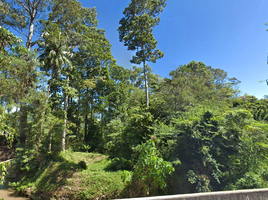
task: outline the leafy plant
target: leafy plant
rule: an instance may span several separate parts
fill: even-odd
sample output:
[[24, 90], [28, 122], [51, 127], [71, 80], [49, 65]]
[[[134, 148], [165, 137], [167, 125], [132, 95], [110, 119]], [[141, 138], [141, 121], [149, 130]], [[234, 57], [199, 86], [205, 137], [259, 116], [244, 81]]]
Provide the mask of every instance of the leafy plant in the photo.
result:
[[6, 174], [7, 171], [10, 165], [10, 161], [8, 161], [0, 163], [0, 173], [1, 171], [0, 176], [0, 185], [3, 185], [4, 183], [5, 178]]
[[152, 139], [147, 141], [147, 142], [141, 145], [141, 152], [138, 161], [134, 167], [133, 173], [125, 170], [123, 177], [122, 175], [123, 180], [127, 183], [130, 188], [132, 188], [131, 196], [142, 196], [155, 195], [161, 188], [162, 190], [167, 187], [166, 182], [167, 176], [174, 172], [174, 169], [171, 163], [163, 160], [163, 159], [157, 156], [158, 154], [155, 144]]
[[89, 151], [91, 148], [89, 145], [85, 144], [84, 143], [81, 150], [85, 152], [89, 152]]
[[0, 133], [4, 134], [4, 136], [9, 143], [9, 147], [10, 145], [11, 147], [14, 140], [14, 136], [15, 138], [16, 133], [15, 129], [8, 125], [7, 122], [10, 121], [9, 116], [5, 111], [5, 110], [0, 104]]
[[37, 151], [33, 149], [21, 148], [16, 148], [17, 154], [13, 163], [14, 165], [14, 169], [19, 171], [25, 174], [29, 177], [30, 177], [34, 176], [36, 171], [43, 166], [46, 161], [46, 158], [44, 153], [40, 151]]

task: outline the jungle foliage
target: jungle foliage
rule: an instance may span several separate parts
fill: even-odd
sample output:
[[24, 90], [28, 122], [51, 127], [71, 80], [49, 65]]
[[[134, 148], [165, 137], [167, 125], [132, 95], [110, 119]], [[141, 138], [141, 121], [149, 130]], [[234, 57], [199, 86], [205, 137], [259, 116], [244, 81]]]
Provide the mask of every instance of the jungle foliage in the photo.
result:
[[[5, 1], [0, 6], [0, 16], [1, 20], [0, 36], [0, 134], [5, 135], [9, 141], [17, 141], [17, 155], [14, 162], [16, 168], [23, 177], [17, 184], [17, 188], [32, 178], [35, 172], [50, 160], [57, 159], [66, 150], [77, 152], [96, 152], [108, 155], [110, 160], [105, 169], [109, 171], [126, 170], [122, 173], [126, 188], [133, 187], [129, 196], [144, 196], [160, 194], [169, 194], [257, 188], [268, 187], [268, 123], [268, 100], [240, 94], [238, 88], [240, 81], [235, 78], [230, 78], [224, 70], [208, 66], [204, 63], [192, 61], [171, 71], [168, 78], [163, 78], [156, 74], [145, 62], [154, 62], [165, 54], [156, 49], [157, 42], [152, 34], [152, 28], [160, 22], [159, 16], [166, 5], [165, 0], [133, 0], [124, 12], [125, 16], [120, 22], [121, 26], [119, 30], [120, 38], [130, 50], [138, 50], [131, 62], [144, 64], [143, 69], [135, 66], [131, 70], [117, 65], [111, 53], [111, 46], [105, 35], [105, 30], [98, 28], [96, 8], [85, 8], [77, 0], [25, 1]], [[27, 6], [33, 6], [41, 15], [33, 15], [40, 20], [26, 21], [18, 13], [27, 16]], [[27, 29], [31, 30], [27, 36], [26, 46], [10, 30], [22, 32]], [[145, 27], [144, 32], [132, 32], [134, 25], [140, 28]], [[141, 40], [147, 33], [148, 41]], [[6, 165], [0, 165], [2, 172]], [[37, 4], [28, 4], [24, 2], [32, 2]], [[142, 6], [145, 1], [148, 6]], [[144, 88], [148, 94], [144, 95]], [[38, 39], [33, 41], [33, 36]]]

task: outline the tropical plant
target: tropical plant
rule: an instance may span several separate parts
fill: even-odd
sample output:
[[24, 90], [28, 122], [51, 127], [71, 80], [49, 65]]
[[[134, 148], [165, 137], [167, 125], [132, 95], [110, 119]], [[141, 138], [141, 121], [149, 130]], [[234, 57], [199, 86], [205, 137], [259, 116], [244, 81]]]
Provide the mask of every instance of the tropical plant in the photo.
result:
[[128, 185], [131, 189], [131, 197], [138, 196], [144, 196], [155, 195], [159, 190], [163, 190], [167, 186], [166, 182], [167, 180], [167, 176], [174, 172], [174, 169], [171, 163], [163, 160], [162, 158], [158, 157], [158, 153], [155, 144], [153, 140], [149, 140], [141, 145], [140, 157], [139, 155], [138, 161], [134, 167], [133, 174], [128, 171], [124, 171], [123, 180], [127, 182]]
[[40, 60], [43, 65], [40, 69], [47, 72], [51, 70], [52, 70], [51, 74], [51, 78], [48, 86], [47, 93], [47, 97], [48, 99], [50, 93], [49, 93], [52, 82], [53, 84], [55, 74], [57, 71], [60, 75], [62, 67], [66, 64], [67, 64], [72, 67], [72, 64], [70, 60], [71, 55], [71, 50], [68, 41], [68, 37], [63, 34], [57, 24], [51, 24], [53, 23], [49, 21], [45, 23], [46, 26], [44, 30], [44, 35], [40, 43], [39, 44], [39, 50], [41, 53], [39, 57]]

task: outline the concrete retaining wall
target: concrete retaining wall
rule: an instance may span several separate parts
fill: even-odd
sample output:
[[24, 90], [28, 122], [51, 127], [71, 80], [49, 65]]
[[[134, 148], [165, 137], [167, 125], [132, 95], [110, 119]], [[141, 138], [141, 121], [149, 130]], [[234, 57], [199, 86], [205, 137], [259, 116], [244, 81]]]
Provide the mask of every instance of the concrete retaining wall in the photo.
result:
[[143, 200], [268, 200], [268, 189], [253, 189], [251, 190], [246, 190], [228, 191], [218, 192], [202, 193], [186, 194], [178, 195], [158, 196], [150, 197], [136, 198], [132, 198], [130, 199]]

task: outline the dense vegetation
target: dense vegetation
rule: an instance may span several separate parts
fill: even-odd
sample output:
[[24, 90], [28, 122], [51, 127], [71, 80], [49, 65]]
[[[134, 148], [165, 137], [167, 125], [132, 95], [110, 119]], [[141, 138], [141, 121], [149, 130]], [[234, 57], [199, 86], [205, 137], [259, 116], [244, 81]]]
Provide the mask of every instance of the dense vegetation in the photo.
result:
[[[195, 61], [179, 66], [169, 74], [169, 78], [163, 78], [153, 73], [147, 62], [154, 62], [165, 55], [156, 48], [157, 43], [152, 34], [152, 28], [160, 22], [159, 16], [166, 5], [165, 0], [133, 0], [125, 10], [119, 27], [120, 39], [131, 50], [138, 50], [131, 62], [138, 64], [143, 63], [143, 68], [135, 67], [128, 69], [117, 65], [111, 53], [110, 44], [105, 35], [105, 31], [98, 28], [96, 17], [97, 13], [95, 8], [85, 8], [77, 0], [10, 0], [2, 0], [0, 8], [0, 53], [0, 133], [5, 135], [10, 142], [17, 140], [16, 149], [15, 168], [19, 171], [20, 179], [13, 185], [20, 190], [30, 189], [37, 195], [44, 193], [53, 195], [58, 187], [56, 183], [67, 186], [65, 192], [73, 197], [85, 199], [103, 195], [110, 198], [227, 190], [268, 187], [268, 99], [258, 99], [253, 96], [239, 94], [238, 86], [240, 81], [235, 78], [229, 78], [225, 71]], [[96, 178], [97, 182], [87, 178], [88, 183], [81, 182], [78, 190], [67, 189], [77, 183], [74, 177], [84, 176], [91, 171], [104, 170], [100, 173], [108, 173], [106, 179]], [[100, 188], [88, 189], [85, 184], [100, 184], [99, 179], [103, 182], [103, 193], [98, 193]], [[26, 46], [8, 29], [17, 31], [27, 38]], [[51, 181], [56, 176], [61, 178], [64, 173], [67, 179]], [[94, 156], [105, 163], [90, 162]], [[110, 187], [117, 181], [118, 187]], [[5, 166], [1, 164], [0, 169], [4, 170]], [[50, 180], [51, 185], [44, 185]]]

